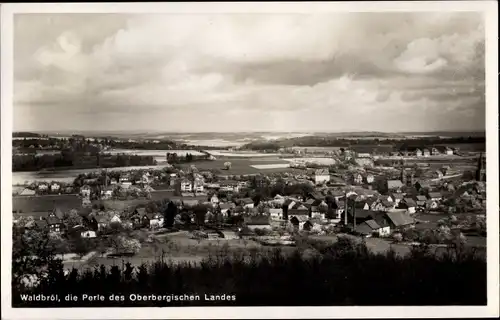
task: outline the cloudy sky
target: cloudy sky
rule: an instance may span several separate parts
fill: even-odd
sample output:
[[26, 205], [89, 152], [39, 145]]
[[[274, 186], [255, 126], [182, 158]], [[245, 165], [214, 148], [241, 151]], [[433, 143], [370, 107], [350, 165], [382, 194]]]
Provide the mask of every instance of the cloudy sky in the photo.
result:
[[405, 131], [485, 130], [484, 67], [484, 28], [482, 15], [472, 13], [339, 13], [335, 14], [266, 14], [184, 15], [162, 14], [153, 15], [99, 14], [32, 14], [16, 15], [14, 33], [14, 130], [139, 130], [162, 131]]

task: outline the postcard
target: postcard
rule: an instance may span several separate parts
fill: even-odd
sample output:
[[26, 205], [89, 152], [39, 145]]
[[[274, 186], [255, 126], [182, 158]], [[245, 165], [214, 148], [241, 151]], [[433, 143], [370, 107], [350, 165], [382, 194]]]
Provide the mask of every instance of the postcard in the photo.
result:
[[239, 318], [493, 317], [499, 315], [498, 86], [498, 9], [496, 1], [372, 2], [99, 3], [1, 4], [2, 238], [2, 319]]

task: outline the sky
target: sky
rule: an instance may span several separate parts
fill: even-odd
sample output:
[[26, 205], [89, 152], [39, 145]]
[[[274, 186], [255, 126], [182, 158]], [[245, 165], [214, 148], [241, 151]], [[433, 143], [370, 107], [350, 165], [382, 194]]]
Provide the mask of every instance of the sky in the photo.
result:
[[14, 85], [13, 108], [15, 131], [179, 131], [183, 132], [302, 131], [382, 131], [386, 132], [433, 131], [484, 131], [485, 125], [484, 19], [480, 13], [380, 13], [267, 14], [17, 14], [14, 20]]

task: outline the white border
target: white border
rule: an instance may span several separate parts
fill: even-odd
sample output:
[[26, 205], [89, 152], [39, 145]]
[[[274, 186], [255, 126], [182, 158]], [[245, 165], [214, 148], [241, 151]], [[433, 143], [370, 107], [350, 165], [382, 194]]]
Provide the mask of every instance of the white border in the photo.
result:
[[[1, 133], [2, 246], [5, 250], [1, 250], [2, 260], [2, 318], [11, 319], [49, 319], [60, 318], [73, 319], [98, 318], [104, 319], [119, 318], [142, 318], [145, 314], [149, 318], [163, 318], [167, 317], [186, 318], [298, 318], [306, 317], [317, 318], [380, 318], [403, 317], [407, 318], [472, 317], [499, 317], [499, 216], [498, 123], [498, 14], [498, 6], [496, 1], [440, 1], [430, 2], [402, 1], [400, 2], [343, 2], [329, 3], [325, 2], [273, 3], [258, 2], [248, 3], [115, 3], [1, 4]], [[486, 89], [487, 175], [488, 181], [487, 185], [488, 235], [487, 242], [488, 268], [488, 306], [484, 307], [311, 307], [212, 307], [208, 309], [199, 307], [139, 308], [131, 308], [15, 309], [11, 308], [10, 287], [11, 261], [11, 225], [12, 221], [11, 182], [11, 162], [13, 51], [13, 13], [203, 13], [278, 13], [349, 12], [360, 12], [435, 11], [479, 11], [485, 13], [486, 49]]]

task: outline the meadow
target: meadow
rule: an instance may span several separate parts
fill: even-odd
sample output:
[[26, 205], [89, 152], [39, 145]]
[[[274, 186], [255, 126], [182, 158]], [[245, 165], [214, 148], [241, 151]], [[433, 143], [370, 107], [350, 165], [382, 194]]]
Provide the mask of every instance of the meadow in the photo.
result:
[[[221, 174], [228, 175], [234, 175], [257, 174], [262, 173], [285, 172], [299, 172], [302, 170], [290, 168], [286, 166], [290, 162], [282, 159], [270, 160], [266, 160], [262, 159], [227, 159], [225, 160], [221, 159], [210, 161], [198, 161], [194, 164], [198, 170], [206, 170], [215, 169], [220, 170]], [[232, 167], [228, 170], [225, 170], [224, 163], [230, 162]], [[182, 164], [181, 166], [186, 169], [192, 165], [190, 164]], [[267, 167], [257, 167], [264, 165]], [[281, 166], [272, 166], [278, 164]]]

